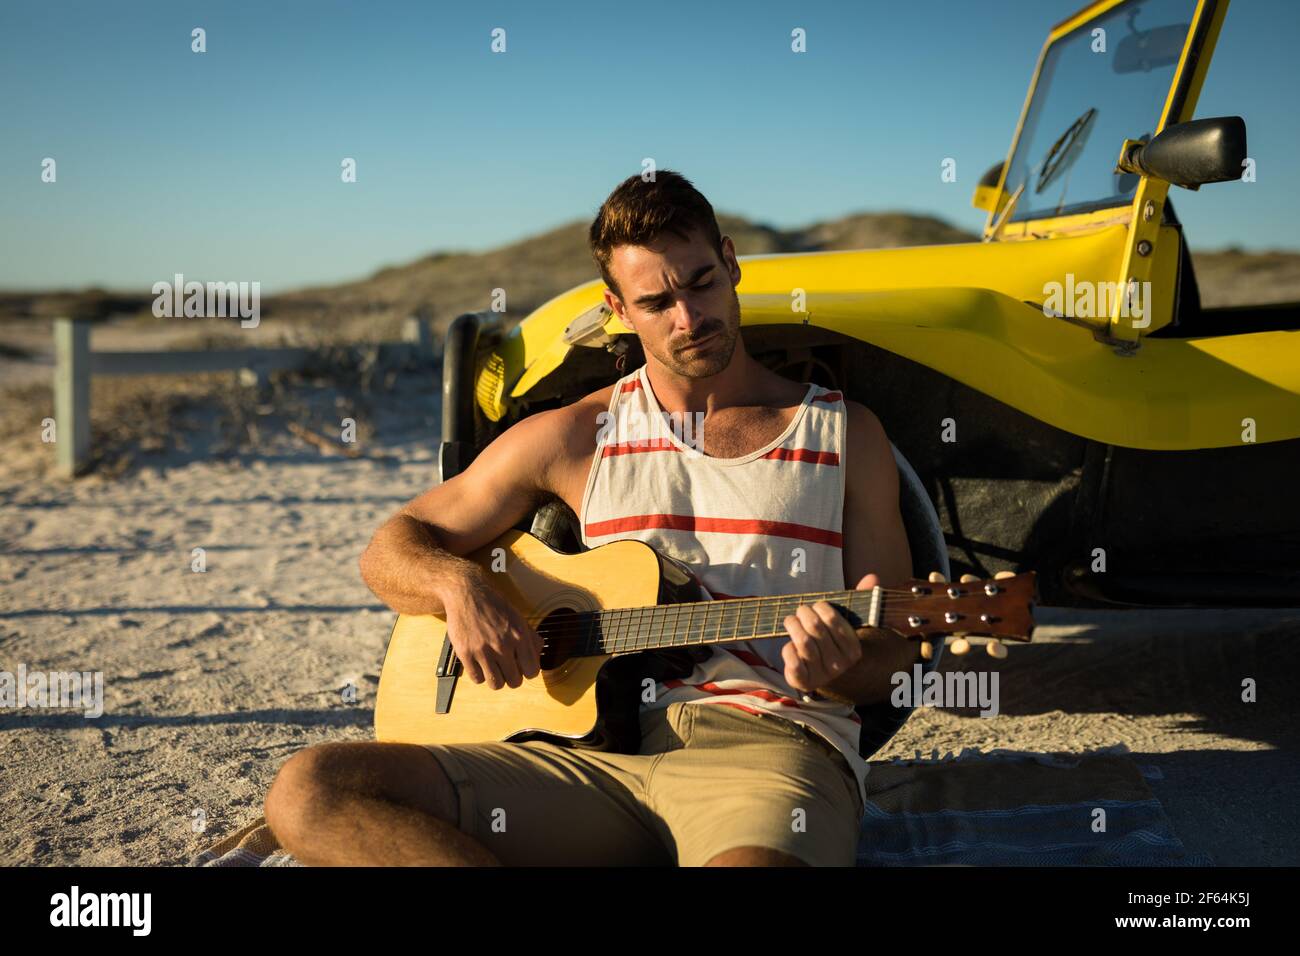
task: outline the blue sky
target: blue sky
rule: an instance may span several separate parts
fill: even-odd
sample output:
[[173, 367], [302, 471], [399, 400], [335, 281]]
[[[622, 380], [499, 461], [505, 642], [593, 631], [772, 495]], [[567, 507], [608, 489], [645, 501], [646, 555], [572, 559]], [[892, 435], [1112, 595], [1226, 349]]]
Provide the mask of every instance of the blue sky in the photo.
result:
[[[1047, 28], [1082, 5], [1081, 0], [622, 3], [156, 2], [6, 2], [0, 8], [0, 211], [6, 237], [0, 287], [146, 287], [179, 271], [194, 279], [259, 280], [265, 292], [358, 278], [439, 249], [487, 249], [594, 213], [606, 194], [647, 156], [690, 177], [719, 210], [786, 227], [873, 209], [932, 213], [975, 231], [984, 219], [968, 202], [979, 174], [1004, 156]], [[1245, 115], [1259, 181], [1172, 191], [1194, 247], [1300, 248], [1300, 130], [1292, 105], [1299, 82], [1300, 4], [1289, 0], [1235, 0], [1196, 115]], [[807, 30], [808, 53], [790, 53], [790, 30]], [[190, 30], [206, 28], [208, 53], [191, 53]], [[507, 54], [488, 50], [493, 27], [507, 30]], [[358, 160], [356, 184], [339, 181], [344, 156]], [[58, 183], [40, 182], [41, 160], [56, 158]], [[957, 159], [957, 183], [941, 182], [940, 162]]]

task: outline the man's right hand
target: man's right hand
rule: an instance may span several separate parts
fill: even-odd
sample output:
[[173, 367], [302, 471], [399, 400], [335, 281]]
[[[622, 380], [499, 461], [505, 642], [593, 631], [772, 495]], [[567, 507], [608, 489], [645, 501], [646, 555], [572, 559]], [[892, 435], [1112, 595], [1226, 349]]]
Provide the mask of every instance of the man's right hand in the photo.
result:
[[466, 575], [443, 595], [447, 635], [470, 680], [477, 684], [486, 683], [495, 690], [507, 685], [512, 688], [520, 687], [524, 678], [535, 678], [540, 671], [542, 640], [516, 609], [480, 574]]

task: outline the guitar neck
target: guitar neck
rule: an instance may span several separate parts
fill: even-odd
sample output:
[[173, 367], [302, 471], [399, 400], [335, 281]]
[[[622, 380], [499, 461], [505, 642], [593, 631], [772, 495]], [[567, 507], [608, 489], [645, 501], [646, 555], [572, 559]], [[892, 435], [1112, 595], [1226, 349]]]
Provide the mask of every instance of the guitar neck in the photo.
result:
[[884, 627], [909, 637], [924, 639], [955, 633], [985, 634], [1015, 640], [1030, 641], [1035, 583], [1033, 571], [1009, 578], [949, 584], [911, 580], [897, 587], [754, 597], [585, 612], [562, 612], [549, 616], [537, 630], [544, 639], [565, 644], [570, 656], [590, 656], [787, 637], [784, 619], [802, 605], [828, 601], [855, 629]]
[[855, 628], [878, 626], [881, 588], [868, 591], [840, 591], [732, 599], [602, 611], [600, 626], [593, 638], [600, 638], [592, 653], [609, 653], [727, 643], [787, 636], [783, 621], [801, 605], [826, 601], [837, 607]]

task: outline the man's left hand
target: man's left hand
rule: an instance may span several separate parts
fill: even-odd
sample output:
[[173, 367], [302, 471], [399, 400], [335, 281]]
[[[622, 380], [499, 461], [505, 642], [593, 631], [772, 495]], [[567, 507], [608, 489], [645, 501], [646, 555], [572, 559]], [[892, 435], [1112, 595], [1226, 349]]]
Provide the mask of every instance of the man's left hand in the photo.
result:
[[[863, 652], [859, 634], [840, 613], [825, 600], [809, 605], [802, 605], [784, 619], [784, 625], [792, 640], [781, 650], [785, 665], [785, 679], [791, 686], [808, 693], [825, 686], [852, 669], [861, 660]], [[881, 584], [877, 574], [868, 574], [859, 581], [854, 590], [869, 590]]]

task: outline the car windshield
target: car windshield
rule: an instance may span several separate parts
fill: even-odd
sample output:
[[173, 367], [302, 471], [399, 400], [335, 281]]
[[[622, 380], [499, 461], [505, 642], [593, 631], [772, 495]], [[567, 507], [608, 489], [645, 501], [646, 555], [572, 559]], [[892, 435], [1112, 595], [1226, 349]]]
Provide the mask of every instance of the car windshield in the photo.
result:
[[1155, 132], [1194, 13], [1197, 0], [1130, 0], [1062, 37], [1048, 49], [1004, 185], [1008, 195], [1023, 186], [1010, 222], [1086, 211], [1131, 201], [1139, 177], [1113, 171], [1124, 139], [1149, 139]]

